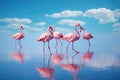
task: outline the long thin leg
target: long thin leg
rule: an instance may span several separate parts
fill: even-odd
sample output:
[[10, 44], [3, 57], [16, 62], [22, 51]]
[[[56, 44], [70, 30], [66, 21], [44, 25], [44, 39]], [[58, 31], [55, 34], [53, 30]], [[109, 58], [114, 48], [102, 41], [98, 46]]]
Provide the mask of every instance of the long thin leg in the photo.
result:
[[90, 41], [88, 39], [88, 44], [90, 47]]
[[61, 44], [61, 54], [62, 52], [62, 42], [59, 38], [59, 40]]
[[70, 42], [68, 42], [66, 49], [66, 58], [69, 64], [68, 53], [68, 47]]
[[15, 40], [15, 50], [17, 50], [17, 45], [16, 44], [17, 40]]
[[48, 60], [48, 68], [50, 66], [51, 54]]
[[74, 65], [74, 60], [75, 56], [76, 56], [80, 53], [76, 53], [76, 54], [72, 56], [72, 62]]
[[55, 49], [56, 47], [56, 53], [58, 53], [58, 39], [56, 39], [56, 44]]
[[43, 54], [45, 54], [45, 41], [43, 44]]
[[52, 56], [51, 51], [49, 43], [49, 40], [48, 43], [48, 47], [50, 54], [50, 56], [51, 54]]
[[22, 46], [21, 43], [21, 40], [18, 40], [18, 43], [21, 49]]
[[74, 49], [74, 42], [72, 42], [72, 49], [77, 53], [81, 53], [79, 52], [78, 51]]
[[43, 60], [44, 68], [46, 66], [45, 63], [45, 54], [43, 54]]

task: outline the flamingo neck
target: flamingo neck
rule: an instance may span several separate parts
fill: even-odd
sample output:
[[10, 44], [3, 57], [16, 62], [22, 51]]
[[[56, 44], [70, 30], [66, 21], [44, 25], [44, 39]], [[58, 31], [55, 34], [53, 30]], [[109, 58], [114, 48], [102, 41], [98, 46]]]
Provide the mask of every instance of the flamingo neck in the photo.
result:
[[53, 33], [49, 27], [49, 31], [52, 35]]
[[23, 33], [22, 28], [20, 28], [20, 32]]
[[76, 27], [78, 26], [74, 26], [74, 30], [75, 30], [78, 36], [79, 38], [80, 36], [80, 35]]

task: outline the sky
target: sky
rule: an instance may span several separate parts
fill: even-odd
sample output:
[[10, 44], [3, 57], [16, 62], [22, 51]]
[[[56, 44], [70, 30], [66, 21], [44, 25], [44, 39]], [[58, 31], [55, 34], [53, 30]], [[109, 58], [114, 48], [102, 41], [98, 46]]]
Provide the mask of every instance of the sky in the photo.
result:
[[[15, 33], [19, 31], [19, 30], [18, 26], [23, 25], [24, 29], [25, 37], [22, 41], [24, 47], [27, 51], [27, 53], [31, 52], [35, 52], [39, 51], [39, 46], [43, 44], [41, 42], [40, 45], [36, 42], [37, 38], [43, 33], [47, 31], [48, 27], [48, 26], [53, 25], [55, 26], [55, 30], [65, 34], [69, 32], [74, 32], [74, 27], [73, 27], [76, 23], [80, 23], [87, 31], [92, 33], [95, 39], [91, 40], [91, 42], [94, 46], [92, 48], [100, 53], [106, 49], [108, 53], [109, 52], [116, 53], [116, 54], [120, 52], [119, 49], [120, 45], [119, 44], [120, 38], [119, 33], [120, 35], [120, 9], [119, 0], [59, 0], [61, 1], [55, 0], [34, 0], [36, 1], [30, 0], [18, 0], [20, 1], [12, 0], [0, 0], [0, 49], [0, 53], [3, 53], [11, 50], [14, 51], [14, 40], [10, 37]], [[83, 50], [85, 48], [84, 44], [87, 45], [87, 44], [88, 43], [83, 40], [81, 40], [80, 45]], [[100, 64], [101, 62], [101, 57], [100, 59]], [[35, 49], [36, 51], [32, 50]], [[95, 65], [90, 65], [93, 66]]]

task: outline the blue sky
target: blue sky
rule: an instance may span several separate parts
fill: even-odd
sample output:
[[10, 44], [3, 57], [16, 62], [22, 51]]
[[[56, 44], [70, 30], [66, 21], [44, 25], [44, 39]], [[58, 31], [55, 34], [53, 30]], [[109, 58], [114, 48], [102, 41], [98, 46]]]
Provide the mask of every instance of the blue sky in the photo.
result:
[[[11, 37], [12, 35], [18, 31], [18, 26], [23, 24], [24, 28], [25, 37], [22, 42], [24, 47], [28, 52], [34, 52], [35, 48], [36, 52], [40, 50], [39, 49], [40, 45], [39, 44], [35, 42], [41, 33], [46, 32], [48, 27], [48, 26], [53, 25], [55, 26], [56, 30], [61, 32], [64, 34], [74, 31], [73, 27], [75, 23], [80, 22], [81, 25], [88, 31], [92, 33], [95, 38], [90, 42], [95, 46], [92, 46], [93, 50], [98, 51], [104, 51], [103, 47], [104, 48], [109, 52], [115, 52], [116, 54], [120, 52], [118, 48], [120, 47], [119, 43], [120, 39], [120, 10], [119, 0], [58, 0], [34, 0], [36, 1], [30, 0], [18, 0], [20, 1], [12, 0], [0, 0], [0, 38], [1, 36], [0, 42], [1, 46], [0, 47], [0, 52], [10, 51], [12, 49], [14, 52], [14, 41]], [[79, 47], [83, 49], [85, 48], [84, 44], [87, 45], [87, 42], [83, 40], [82, 39], [80, 43], [79, 41], [81, 47]], [[97, 49], [94, 48], [98, 47], [97, 48]], [[100, 47], [101, 49], [98, 48]]]

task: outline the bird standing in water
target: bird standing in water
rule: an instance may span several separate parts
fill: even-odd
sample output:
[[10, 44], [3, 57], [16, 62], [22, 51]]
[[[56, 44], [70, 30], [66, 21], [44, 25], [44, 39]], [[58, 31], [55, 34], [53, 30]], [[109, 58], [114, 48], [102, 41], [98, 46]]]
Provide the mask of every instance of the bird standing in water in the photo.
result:
[[52, 55], [50, 48], [49, 42], [52, 38], [53, 40], [54, 34], [53, 36], [54, 27], [53, 26], [49, 26], [48, 31], [48, 32], [42, 34], [37, 40], [37, 42], [41, 41], [44, 42], [43, 47], [43, 52], [45, 49], [45, 43], [48, 42], [48, 48], [50, 52], [50, 55]]
[[90, 39], [93, 38], [94, 38], [91, 33], [86, 31], [83, 27], [80, 27], [80, 32], [83, 31], [82, 34], [83, 39], [88, 40], [88, 44], [90, 47]]
[[[21, 43], [21, 39], [25, 38], [24, 37], [24, 34], [22, 30], [24, 29], [23, 26], [18, 27], [20, 28], [20, 31], [19, 32], [14, 34], [12, 37], [13, 38], [17, 40], [18, 40], [18, 45], [19, 43], [20, 47], [22, 47]], [[16, 47], [16, 43], [15, 41], [15, 45]]]
[[76, 33], [70, 33], [66, 34], [63, 38], [64, 40], [68, 41], [67, 50], [68, 52], [68, 46], [71, 41], [72, 43], [72, 49], [77, 53], [81, 53], [79, 52], [78, 51], [74, 49], [74, 41], [76, 41], [80, 39], [80, 35], [76, 27], [79, 27], [81, 25], [78, 23], [74, 26], [74, 31], [75, 29]]

